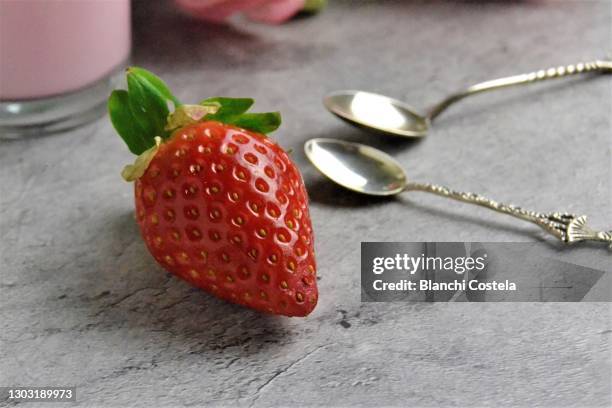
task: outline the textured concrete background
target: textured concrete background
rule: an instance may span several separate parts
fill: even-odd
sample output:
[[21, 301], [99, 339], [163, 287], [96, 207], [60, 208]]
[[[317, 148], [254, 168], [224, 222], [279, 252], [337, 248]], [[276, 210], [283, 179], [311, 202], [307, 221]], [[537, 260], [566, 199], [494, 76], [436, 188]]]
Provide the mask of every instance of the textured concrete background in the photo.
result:
[[548, 242], [542, 254], [610, 271], [610, 254], [599, 245], [563, 249], [536, 228], [489, 212], [417, 193], [392, 200], [370, 200], [339, 190], [316, 174], [302, 155], [302, 143], [310, 137], [336, 137], [373, 143], [398, 157], [415, 179], [442, 183], [544, 211], [563, 210], [588, 214], [596, 227], [611, 226], [611, 78], [573, 79], [475, 97], [460, 104], [441, 117], [428, 138], [415, 144], [368, 135], [344, 125], [323, 110], [321, 95], [337, 88], [362, 88], [402, 98], [421, 108], [455, 89], [473, 82], [601, 56], [609, 51], [611, 12], [608, 1], [413, 2], [332, 0], [332, 5], [323, 15], [277, 27], [249, 24], [236, 28], [208, 27], [177, 14], [166, 2], [136, 3], [134, 63], [159, 72], [186, 101], [214, 95], [254, 96], [259, 110], [281, 109], [285, 123], [275, 136], [285, 148], [291, 148], [309, 187], [318, 249], [320, 304], [306, 320], [266, 316], [223, 302], [166, 275], [148, 255], [134, 223], [131, 186], [121, 181], [118, 171], [132, 159], [106, 119], [65, 135], [0, 143], [1, 212], [0, 385], [76, 385], [81, 406], [169, 406], [173, 405], [284, 406], [611, 406], [611, 307], [609, 303], [558, 304], [360, 304], [359, 275], [359, 241], [463, 240]]

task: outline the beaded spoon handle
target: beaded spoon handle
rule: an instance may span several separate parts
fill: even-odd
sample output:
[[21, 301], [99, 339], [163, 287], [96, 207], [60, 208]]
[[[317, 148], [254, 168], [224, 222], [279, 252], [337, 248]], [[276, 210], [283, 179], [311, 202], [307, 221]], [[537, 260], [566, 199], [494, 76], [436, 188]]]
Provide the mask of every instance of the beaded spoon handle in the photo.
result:
[[597, 61], [583, 62], [571, 65], [555, 67], [517, 75], [481, 82], [449, 96], [431, 108], [426, 115], [427, 119], [431, 122], [451, 105], [465, 97], [492, 90], [514, 86], [528, 84], [541, 81], [569, 76], [595, 72], [612, 72], [612, 61], [602, 60], [595, 60]]
[[475, 193], [454, 191], [446, 187], [427, 183], [407, 182], [404, 191], [421, 191], [467, 203], [477, 205], [524, 220], [534, 223], [562, 241], [569, 244], [584, 241], [592, 241], [607, 242], [612, 250], [612, 231], [597, 231], [587, 226], [587, 215], [576, 215], [562, 212], [542, 213], [526, 210], [520, 207], [495, 201]]

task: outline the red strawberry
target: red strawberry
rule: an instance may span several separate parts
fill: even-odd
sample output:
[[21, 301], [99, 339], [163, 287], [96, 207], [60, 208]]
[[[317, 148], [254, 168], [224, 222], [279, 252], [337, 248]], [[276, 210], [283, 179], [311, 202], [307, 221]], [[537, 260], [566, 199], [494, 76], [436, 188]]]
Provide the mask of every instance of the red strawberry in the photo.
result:
[[[149, 251], [162, 266], [172, 273], [221, 298], [262, 311], [290, 316], [307, 316], [314, 308], [318, 299], [312, 229], [307, 204], [307, 194], [299, 171], [282, 149], [261, 133], [273, 130], [281, 123], [277, 113], [257, 114], [245, 113], [254, 101], [247, 99], [211, 98], [198, 105], [181, 105], [160, 80], [145, 70], [132, 67], [128, 72], [128, 91], [115, 91], [109, 101], [109, 109], [114, 126], [133, 152], [140, 155], [133, 166], [127, 166], [123, 174], [126, 179], [135, 180], [135, 199], [138, 223]], [[178, 107], [173, 113], [164, 112], [168, 99]], [[163, 116], [164, 120], [150, 119], [151, 113]]]

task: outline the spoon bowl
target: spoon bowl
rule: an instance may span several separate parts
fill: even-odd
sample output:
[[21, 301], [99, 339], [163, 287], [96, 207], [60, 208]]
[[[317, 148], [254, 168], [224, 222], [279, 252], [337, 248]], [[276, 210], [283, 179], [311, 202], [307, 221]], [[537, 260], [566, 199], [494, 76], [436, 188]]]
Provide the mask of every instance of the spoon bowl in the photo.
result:
[[305, 144], [305, 152], [307, 157], [318, 170], [332, 181], [352, 191], [373, 196], [386, 196], [395, 195], [403, 191], [407, 183], [407, 176], [399, 163], [382, 151], [366, 145], [325, 138], [309, 139]]
[[419, 138], [426, 135], [429, 127], [428, 119], [417, 113], [408, 105], [398, 100], [374, 93], [350, 90], [332, 92], [326, 96], [323, 101], [327, 109], [341, 119], [352, 125], [372, 131], [408, 138]]

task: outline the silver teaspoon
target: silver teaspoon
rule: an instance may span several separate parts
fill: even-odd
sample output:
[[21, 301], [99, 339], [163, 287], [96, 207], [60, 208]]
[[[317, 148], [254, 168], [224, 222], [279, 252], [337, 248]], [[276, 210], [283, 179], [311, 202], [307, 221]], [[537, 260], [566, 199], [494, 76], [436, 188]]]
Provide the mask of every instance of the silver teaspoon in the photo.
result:
[[318, 138], [309, 140], [305, 144], [305, 152], [308, 158], [320, 172], [339, 185], [358, 193], [375, 196], [387, 196], [396, 195], [404, 191], [422, 191], [463, 202], [477, 205], [527, 221], [534, 223], [567, 244], [583, 241], [594, 241], [607, 242], [612, 249], [612, 231], [599, 232], [591, 229], [586, 224], [587, 217], [558, 212], [548, 213], [540, 213], [526, 210], [516, 206], [497, 202], [474, 193], [455, 191], [443, 186], [409, 181], [402, 167], [392, 157], [377, 149], [366, 145], [333, 139]]
[[469, 96], [492, 90], [574, 75], [595, 72], [612, 72], [612, 61], [595, 61], [546, 69], [524, 74], [501, 78], [479, 83], [449, 96], [431, 108], [423, 115], [418, 113], [410, 106], [403, 102], [385, 96], [367, 92], [354, 90], [347, 90], [337, 91], [327, 95], [324, 99], [324, 104], [328, 110], [340, 118], [351, 124], [364, 129], [390, 135], [412, 138], [425, 136], [433, 121], [437, 117], [451, 105]]

